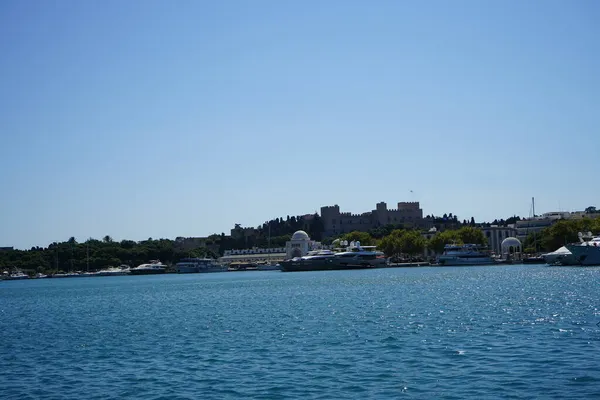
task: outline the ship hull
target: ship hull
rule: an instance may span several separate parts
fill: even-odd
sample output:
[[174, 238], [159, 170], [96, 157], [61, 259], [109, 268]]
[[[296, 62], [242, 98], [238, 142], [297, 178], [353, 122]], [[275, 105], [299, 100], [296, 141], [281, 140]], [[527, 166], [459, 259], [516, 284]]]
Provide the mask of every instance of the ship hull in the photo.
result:
[[229, 270], [225, 267], [212, 267], [210, 268], [199, 268], [198, 273], [213, 273], [226, 272]]
[[138, 270], [134, 269], [131, 269], [130, 272], [131, 275], [147, 275], [164, 274], [166, 271], [166, 269], [143, 269]]
[[[280, 268], [282, 272], [300, 272], [315, 271], [338, 270], [371, 269], [379, 266], [378, 264], [365, 262], [363, 263], [354, 263], [345, 261], [335, 260], [317, 260], [313, 261], [309, 260], [303, 260], [297, 261], [291, 260], [280, 262]], [[385, 265], [381, 262], [381, 266]]]
[[567, 248], [572, 254], [575, 265], [588, 266], [600, 266], [600, 247], [595, 246], [575, 245], [568, 245]]
[[438, 262], [442, 266], [466, 266], [489, 265], [493, 265], [497, 263], [490, 257], [470, 257], [466, 258], [456, 257], [440, 257]]

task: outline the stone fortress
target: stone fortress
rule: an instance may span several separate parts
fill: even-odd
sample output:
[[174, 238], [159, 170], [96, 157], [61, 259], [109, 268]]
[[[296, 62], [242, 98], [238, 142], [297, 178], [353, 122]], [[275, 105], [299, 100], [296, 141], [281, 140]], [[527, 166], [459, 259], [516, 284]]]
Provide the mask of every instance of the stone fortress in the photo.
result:
[[419, 202], [401, 202], [397, 203], [397, 209], [388, 209], [385, 202], [376, 203], [376, 209], [371, 211], [358, 214], [353, 214], [349, 212], [340, 212], [339, 205], [321, 207], [321, 216], [324, 226], [324, 236], [329, 237], [357, 230], [360, 231], [365, 231], [390, 224], [402, 224], [408, 227], [424, 227], [423, 211], [420, 207]]

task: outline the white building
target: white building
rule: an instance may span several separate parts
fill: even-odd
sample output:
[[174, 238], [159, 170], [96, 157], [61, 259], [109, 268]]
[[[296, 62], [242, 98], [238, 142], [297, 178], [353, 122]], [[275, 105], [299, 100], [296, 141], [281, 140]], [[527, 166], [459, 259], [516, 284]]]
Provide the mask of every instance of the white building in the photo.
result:
[[218, 261], [224, 264], [228, 264], [234, 262], [276, 262], [283, 261], [286, 256], [284, 247], [272, 248], [256, 248], [246, 249], [225, 250], [223, 255]]
[[562, 219], [578, 219], [585, 218], [585, 212], [549, 212], [538, 216], [518, 221], [513, 225], [517, 232], [516, 236], [522, 243], [528, 235], [534, 233], [538, 233]]
[[481, 229], [483, 233], [486, 238], [489, 249], [496, 254], [502, 254], [502, 243], [506, 238], [513, 237], [517, 236], [518, 230], [512, 227], [502, 227], [494, 225], [488, 227], [482, 227]]
[[300, 257], [306, 255], [309, 251], [319, 249], [322, 247], [320, 242], [318, 242], [311, 240], [308, 235], [305, 231], [300, 230], [295, 232], [292, 236], [290, 241], [286, 242], [286, 256], [289, 260], [289, 258]]

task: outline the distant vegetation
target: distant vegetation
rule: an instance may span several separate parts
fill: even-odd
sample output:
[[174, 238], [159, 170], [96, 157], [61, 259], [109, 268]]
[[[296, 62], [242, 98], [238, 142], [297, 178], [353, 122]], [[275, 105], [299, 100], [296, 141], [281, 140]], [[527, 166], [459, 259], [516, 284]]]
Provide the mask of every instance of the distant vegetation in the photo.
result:
[[549, 227], [541, 231], [537, 235], [533, 233], [529, 235], [523, 244], [524, 251], [531, 253], [538, 251], [543, 251], [547, 252], [555, 250], [566, 244], [579, 241], [578, 232], [590, 232], [593, 234], [600, 234], [600, 216], [593, 218], [586, 218], [575, 220], [560, 220]]
[[169, 263], [184, 257], [193, 256], [212, 256], [211, 252], [207, 249], [197, 249], [188, 252], [177, 250], [173, 240], [165, 239], [154, 240], [150, 238], [140, 242], [125, 240], [118, 242], [113, 241], [110, 236], [105, 236], [102, 240], [90, 239], [83, 243], [78, 243], [74, 237], [65, 242], [53, 243], [46, 248], [34, 247], [29, 250], [15, 250], [0, 252], [0, 264], [1, 268], [14, 267], [31, 272], [38, 272], [51, 273], [59, 271], [84, 271], [88, 270], [92, 271], [111, 266], [117, 266], [124, 264], [135, 266], [156, 259]]
[[[341, 236], [341, 239], [359, 241], [363, 245], [376, 245], [388, 256], [414, 256], [422, 254], [425, 247], [437, 253], [441, 253], [445, 245], [453, 243], [460, 244], [470, 243], [475, 244], [487, 244], [487, 240], [480, 229], [470, 226], [463, 226], [457, 229], [447, 229], [436, 233], [429, 239], [424, 238], [419, 230], [393, 229], [381, 237], [376, 237], [367, 232], [352, 232]], [[530, 234], [523, 244], [524, 252], [529, 253], [553, 251], [566, 244], [579, 241], [578, 232], [590, 232], [594, 234], [600, 234], [600, 217], [568, 220], [560, 220], [536, 234]]]
[[[313, 240], [321, 240], [328, 245], [333, 238], [323, 238], [323, 222], [317, 213], [307, 218], [300, 216], [274, 219], [253, 230], [251, 235], [245, 235], [245, 229], [237, 225], [232, 236], [213, 234], [206, 239], [206, 246], [187, 251], [179, 247], [176, 241], [168, 239], [149, 239], [138, 242], [129, 240], [115, 241], [108, 235], [101, 240], [89, 239], [81, 244], [73, 237], [64, 242], [51, 244], [46, 248], [34, 247], [29, 250], [10, 250], [0, 251], [0, 266], [2, 270], [13, 267], [32, 273], [38, 272], [51, 273], [62, 271], [75, 271], [96, 270], [110, 266], [125, 264], [135, 266], [156, 258], [165, 263], [174, 263], [185, 257], [218, 257], [227, 249], [239, 249], [257, 247], [283, 247], [294, 232], [301, 229], [306, 231]], [[437, 227], [443, 228], [429, 239], [423, 238], [419, 230], [405, 229], [400, 225], [388, 225], [365, 232], [351, 232], [340, 237], [349, 241], [358, 240], [363, 245], [376, 245], [389, 256], [414, 256], [423, 255], [424, 246], [440, 254], [447, 243], [465, 243], [486, 244], [486, 239], [481, 231], [473, 226], [475, 221], [460, 223], [452, 214], [441, 217], [433, 217]], [[600, 216], [595, 207], [588, 207], [586, 211], [590, 217], [576, 220], [560, 220], [537, 234], [530, 234], [523, 244], [524, 252], [553, 251], [565, 244], [579, 241], [578, 232], [600, 233]], [[494, 221], [501, 225], [518, 221], [520, 217], [513, 217], [506, 220]]]
[[486, 244], [486, 239], [481, 230], [470, 226], [464, 226], [455, 230], [447, 230], [435, 233], [429, 240], [422, 236], [421, 231], [409, 229], [394, 229], [386, 235], [379, 239], [374, 237], [368, 233], [355, 231], [342, 236], [341, 238], [348, 241], [360, 241], [361, 245], [377, 245], [388, 257], [399, 257], [423, 255], [424, 250], [426, 247], [438, 253], [442, 252], [445, 245], [451, 243], [462, 244], [466, 243], [481, 244]]
[[174, 263], [185, 257], [219, 257], [227, 249], [242, 249], [252, 247], [267, 247], [268, 243], [273, 247], [283, 247], [295, 231], [304, 228], [311, 237], [318, 240], [322, 237], [323, 227], [321, 218], [316, 214], [310, 218], [296, 217], [279, 218], [266, 222], [249, 237], [243, 236], [243, 228], [236, 226], [242, 233], [238, 236], [229, 236], [214, 234], [207, 238], [206, 246], [188, 251], [181, 249], [176, 240], [164, 239], [149, 239], [138, 242], [130, 240], [115, 241], [108, 235], [101, 240], [89, 239], [81, 243], [73, 237], [64, 242], [55, 242], [46, 247], [33, 247], [29, 250], [14, 250], [0, 251], [0, 269], [17, 268], [30, 273], [54, 273], [60, 271], [92, 271], [111, 266], [127, 265], [134, 266], [156, 259], [168, 264]]

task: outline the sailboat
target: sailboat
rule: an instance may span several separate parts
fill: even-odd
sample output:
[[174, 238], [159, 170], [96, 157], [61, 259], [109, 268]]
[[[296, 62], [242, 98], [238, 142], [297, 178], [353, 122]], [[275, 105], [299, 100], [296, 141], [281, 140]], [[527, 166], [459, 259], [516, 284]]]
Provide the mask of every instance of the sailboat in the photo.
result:
[[[524, 264], [546, 264], [546, 262], [543, 256], [539, 255], [525, 257], [520, 261]], [[532, 196], [531, 210], [533, 217], [534, 219], [536, 215], [535, 212], [535, 200]], [[536, 254], [537, 252], [537, 233], [534, 233], [534, 247]]]

